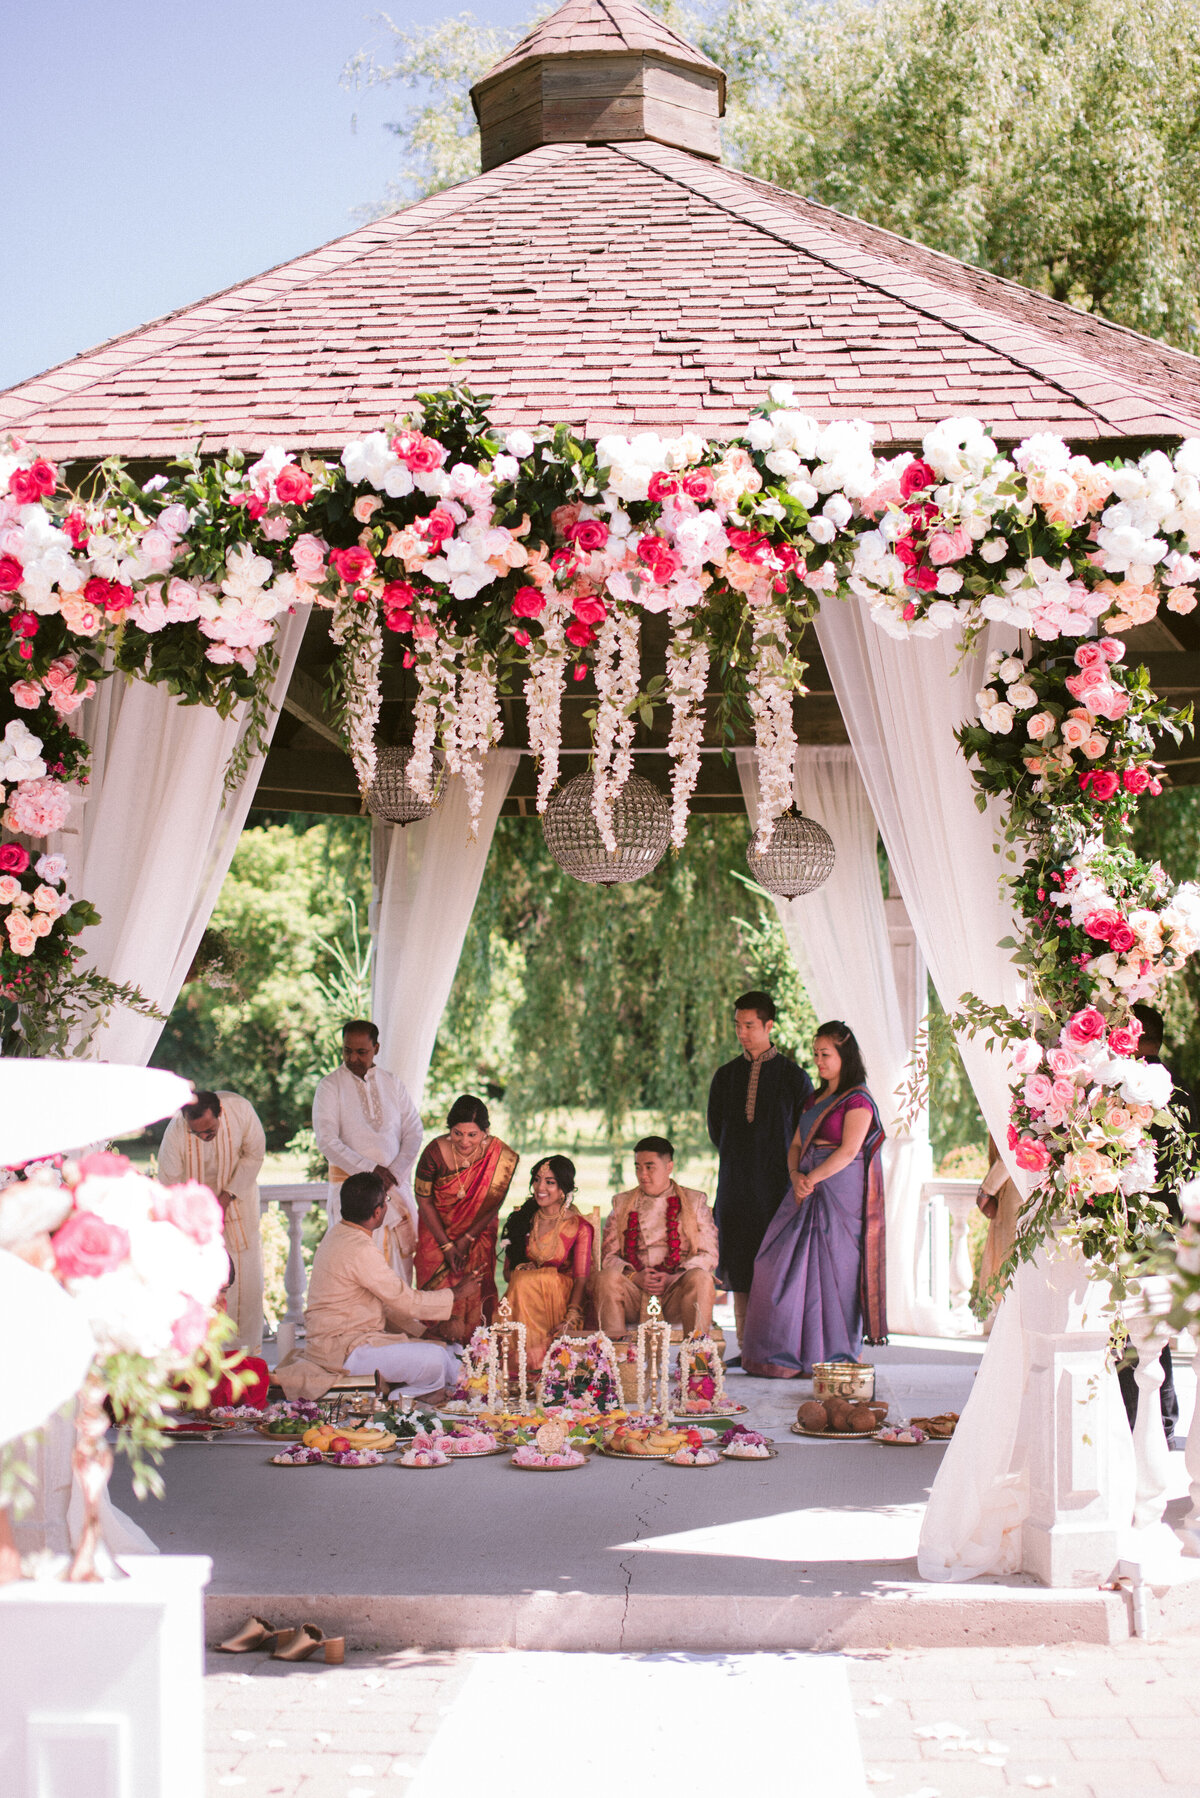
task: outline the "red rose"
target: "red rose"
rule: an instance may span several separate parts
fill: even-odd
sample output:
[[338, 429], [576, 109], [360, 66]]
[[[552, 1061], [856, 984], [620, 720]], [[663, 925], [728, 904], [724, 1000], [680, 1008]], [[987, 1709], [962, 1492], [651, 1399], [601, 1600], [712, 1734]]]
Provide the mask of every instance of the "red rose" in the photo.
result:
[[27, 472], [36, 484], [39, 493], [47, 497], [53, 495], [57, 482], [57, 470], [54, 464], [44, 458], [37, 458]]
[[1109, 770], [1090, 770], [1078, 776], [1081, 790], [1086, 794], [1090, 788], [1093, 799], [1104, 804], [1114, 798], [1119, 791], [1120, 785], [1117, 774]]
[[402, 580], [395, 580], [385, 583], [380, 596], [381, 602], [385, 607], [411, 607], [416, 601], [416, 590], [409, 582]]
[[14, 469], [9, 478], [9, 490], [20, 505], [35, 504], [41, 498], [55, 492], [56, 474], [52, 464], [40, 459], [27, 469]]
[[1136, 795], [1146, 791], [1150, 784], [1151, 777], [1148, 770], [1144, 767], [1127, 768], [1122, 775], [1122, 784], [1126, 792]]
[[456, 527], [454, 518], [441, 508], [437, 508], [425, 518], [416, 520], [416, 528], [434, 543], [443, 543], [453, 536]]
[[648, 499], [653, 502], [661, 502], [679, 491], [680, 485], [678, 477], [674, 474], [654, 473], [648, 483]]
[[1108, 940], [1112, 951], [1119, 954], [1126, 954], [1134, 947], [1137, 940], [1135, 934], [1127, 923], [1123, 922], [1113, 929]]
[[0, 556], [0, 592], [11, 592], [20, 587], [24, 577], [23, 565], [12, 555]]
[[31, 864], [28, 852], [15, 842], [0, 843], [0, 873], [23, 874]]
[[1086, 934], [1099, 941], [1108, 941], [1113, 930], [1121, 922], [1120, 913], [1110, 908], [1101, 908], [1087, 915], [1082, 925]]
[[1074, 1045], [1086, 1045], [1103, 1039], [1105, 1031], [1104, 1018], [1096, 1007], [1085, 1007], [1070, 1018], [1065, 1033], [1067, 1042]]
[[107, 580], [98, 576], [92, 576], [83, 588], [83, 596], [87, 603], [97, 609], [110, 612], [126, 609], [133, 601], [134, 595], [132, 587]]
[[1142, 1031], [1139, 1024], [1136, 1029], [1132, 1026], [1116, 1028], [1109, 1033], [1108, 1045], [1114, 1055], [1128, 1057], [1136, 1054], [1138, 1040]]
[[566, 640], [577, 648], [584, 648], [595, 642], [595, 633], [589, 626], [578, 621], [574, 621], [567, 628], [565, 632]]
[[901, 476], [900, 483], [902, 498], [907, 499], [916, 492], [923, 491], [933, 486], [936, 480], [936, 473], [925, 461], [915, 460], [906, 467]]
[[23, 610], [12, 614], [9, 620], [11, 630], [18, 637], [30, 639], [36, 635], [39, 627], [38, 617], [34, 614]]
[[418, 435], [406, 455], [397, 451], [413, 472], [431, 472], [441, 466], [445, 458], [445, 451], [439, 443], [429, 437]]
[[574, 616], [582, 623], [591, 626], [597, 625], [603, 622], [607, 615], [607, 605], [596, 596], [587, 596], [576, 599], [573, 603]]
[[520, 618], [533, 618], [539, 616], [544, 609], [545, 601], [541, 592], [534, 586], [526, 586], [519, 589], [513, 599], [511, 609], [513, 615]]
[[602, 550], [606, 546], [609, 535], [608, 527], [599, 519], [586, 519], [569, 526], [565, 534], [567, 539], [575, 544], [579, 550], [586, 552]]
[[89, 530], [83, 514], [77, 509], [70, 512], [64, 520], [63, 528], [68, 532], [76, 549], [85, 548], [89, 537]]
[[715, 478], [711, 469], [703, 468], [690, 471], [683, 479], [683, 490], [686, 495], [694, 500], [701, 501], [709, 499], [712, 495]]
[[584, 662], [579, 662], [574, 665], [572, 672], [572, 679], [576, 682], [581, 682], [586, 678], [587, 672], [587, 664]]
[[57, 1270], [64, 1279], [94, 1278], [118, 1268], [128, 1258], [130, 1246], [128, 1233], [91, 1212], [77, 1212], [71, 1215], [52, 1239]]
[[513, 639], [515, 643], [522, 647], [528, 647], [532, 640], [530, 635], [526, 630], [517, 628], [513, 632]]
[[329, 562], [342, 580], [350, 584], [357, 582], [373, 573], [375, 566], [374, 558], [369, 551], [357, 544], [347, 548], [330, 551]]
[[[727, 527], [727, 535], [730, 543], [742, 559], [754, 563], [761, 561], [764, 554], [770, 547], [768, 539], [764, 532], [738, 527]], [[643, 542], [656, 540], [643, 538]]]
[[407, 632], [412, 630], [414, 622], [413, 614], [410, 610], [400, 607], [392, 607], [385, 610], [384, 621], [386, 628], [394, 632]]
[[1050, 1154], [1044, 1144], [1032, 1137], [1026, 1136], [1018, 1139], [1014, 1147], [1014, 1157], [1019, 1168], [1032, 1172], [1043, 1172], [1050, 1165]]
[[931, 592], [936, 590], [938, 577], [936, 568], [926, 565], [909, 570], [905, 577], [906, 584], [924, 592]]
[[313, 485], [310, 476], [295, 464], [288, 463], [283, 466], [276, 477], [275, 485], [276, 497], [281, 503], [303, 505], [311, 499], [313, 494]]

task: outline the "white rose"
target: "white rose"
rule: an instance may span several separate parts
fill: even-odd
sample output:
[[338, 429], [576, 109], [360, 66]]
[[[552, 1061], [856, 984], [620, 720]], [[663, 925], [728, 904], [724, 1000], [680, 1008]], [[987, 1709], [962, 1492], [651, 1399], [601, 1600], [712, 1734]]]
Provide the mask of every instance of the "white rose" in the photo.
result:
[[1176, 1261], [1181, 1271], [1192, 1277], [1200, 1275], [1200, 1239], [1190, 1232], [1183, 1232], [1176, 1242]]
[[1004, 558], [1008, 551], [1007, 541], [1001, 537], [993, 537], [985, 539], [981, 544], [979, 552], [982, 558], [986, 563], [995, 564]]
[[823, 515], [831, 520], [838, 529], [842, 528], [849, 522], [852, 515], [852, 508], [849, 502], [843, 494], [837, 493], [829, 497], [822, 508]]
[[1019, 681], [1007, 687], [1007, 701], [1019, 710], [1030, 709], [1038, 704], [1037, 694], [1031, 686]]
[[1025, 666], [1019, 657], [1008, 656], [1001, 659], [997, 668], [1000, 679], [1006, 684], [1019, 680], [1025, 671]]
[[772, 404], [789, 409], [793, 405], [795, 397], [794, 387], [789, 382], [775, 382], [770, 385], [768, 391]]
[[937, 577], [936, 590], [939, 594], [946, 595], [954, 594], [960, 591], [964, 585], [963, 576], [956, 569], [942, 568]]
[[1156, 1111], [1165, 1109], [1169, 1101], [1173, 1083], [1169, 1072], [1162, 1064], [1142, 1061], [1130, 1061], [1125, 1066], [1120, 1088], [1121, 1095], [1128, 1104], [1150, 1104]]
[[534, 448], [534, 439], [528, 431], [523, 429], [514, 429], [507, 433], [505, 439], [505, 448], [509, 455], [520, 461], [532, 455]]
[[980, 718], [984, 728], [993, 734], [1009, 734], [1013, 728], [1015, 717], [1012, 707], [1004, 703], [997, 703], [981, 711]]
[[814, 542], [822, 545], [830, 543], [836, 535], [836, 526], [828, 519], [819, 515], [810, 519], [807, 529]]
[[774, 427], [768, 418], [756, 417], [750, 421], [747, 433], [748, 442], [755, 450], [766, 451], [772, 447], [774, 440]]
[[766, 464], [769, 470], [785, 480], [797, 476], [803, 466], [799, 456], [792, 450], [787, 448], [771, 449], [766, 458]]
[[795, 499], [807, 509], [811, 510], [816, 504], [819, 498], [818, 491], [808, 479], [799, 478], [790, 482], [787, 489], [789, 496]]
[[[1184, 1217], [1190, 1222], [1200, 1222], [1200, 1177], [1196, 1177], [1182, 1184], [1177, 1195], [1178, 1201]], [[1200, 442], [1192, 441], [1200, 448]]]

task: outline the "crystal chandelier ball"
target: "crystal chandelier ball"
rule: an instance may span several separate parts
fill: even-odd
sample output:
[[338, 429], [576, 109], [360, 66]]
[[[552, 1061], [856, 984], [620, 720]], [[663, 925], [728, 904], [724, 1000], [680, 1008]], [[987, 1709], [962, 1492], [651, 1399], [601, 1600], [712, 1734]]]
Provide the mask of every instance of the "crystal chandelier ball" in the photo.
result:
[[835, 849], [828, 832], [817, 822], [792, 809], [777, 821], [770, 843], [760, 850], [753, 838], [747, 852], [747, 861], [755, 880], [770, 893], [790, 899], [811, 892], [827, 881], [835, 863]]
[[574, 776], [552, 796], [543, 819], [543, 831], [548, 848], [559, 865], [574, 878], [587, 883], [609, 885], [634, 882], [651, 873], [666, 850], [670, 832], [670, 814], [667, 799], [651, 782], [633, 772], [613, 805], [613, 830], [618, 846], [612, 853], [605, 848], [592, 814], [593, 774], [587, 772]]
[[367, 810], [376, 818], [404, 825], [427, 818], [443, 798], [446, 776], [444, 760], [438, 752], [433, 755], [432, 800], [422, 799], [409, 782], [408, 769], [415, 751], [409, 746], [379, 746], [377, 750], [375, 775], [366, 795]]

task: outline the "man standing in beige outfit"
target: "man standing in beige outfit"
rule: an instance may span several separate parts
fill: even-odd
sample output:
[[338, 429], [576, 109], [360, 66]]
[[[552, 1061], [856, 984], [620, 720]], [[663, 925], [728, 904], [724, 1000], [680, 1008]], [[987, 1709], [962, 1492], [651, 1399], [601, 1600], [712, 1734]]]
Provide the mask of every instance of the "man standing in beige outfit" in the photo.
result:
[[258, 1357], [262, 1348], [264, 1283], [258, 1180], [266, 1152], [265, 1133], [251, 1103], [231, 1091], [199, 1090], [194, 1102], [183, 1107], [169, 1123], [158, 1154], [158, 1179], [168, 1187], [192, 1181], [208, 1186], [220, 1203], [224, 1218], [224, 1239], [233, 1275], [226, 1303], [237, 1330], [231, 1345]]
[[718, 1250], [717, 1229], [705, 1193], [677, 1185], [673, 1177], [674, 1150], [669, 1140], [653, 1135], [636, 1144], [634, 1161], [638, 1187], [616, 1195], [604, 1229], [597, 1298], [600, 1327], [613, 1339], [643, 1318], [649, 1297], [658, 1297], [666, 1320], [687, 1332], [711, 1330]]

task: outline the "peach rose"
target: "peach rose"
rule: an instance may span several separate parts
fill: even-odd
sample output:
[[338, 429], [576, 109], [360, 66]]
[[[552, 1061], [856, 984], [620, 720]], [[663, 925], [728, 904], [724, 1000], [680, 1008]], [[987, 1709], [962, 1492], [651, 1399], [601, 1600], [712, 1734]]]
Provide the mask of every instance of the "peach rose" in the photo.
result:
[[1052, 713], [1045, 711], [1038, 711], [1028, 720], [1026, 727], [1029, 737], [1035, 741], [1043, 741], [1056, 729], [1057, 721]]
[[1091, 721], [1086, 716], [1082, 718], [1072, 714], [1063, 720], [1061, 728], [1063, 743], [1070, 750], [1081, 749], [1091, 734]]

